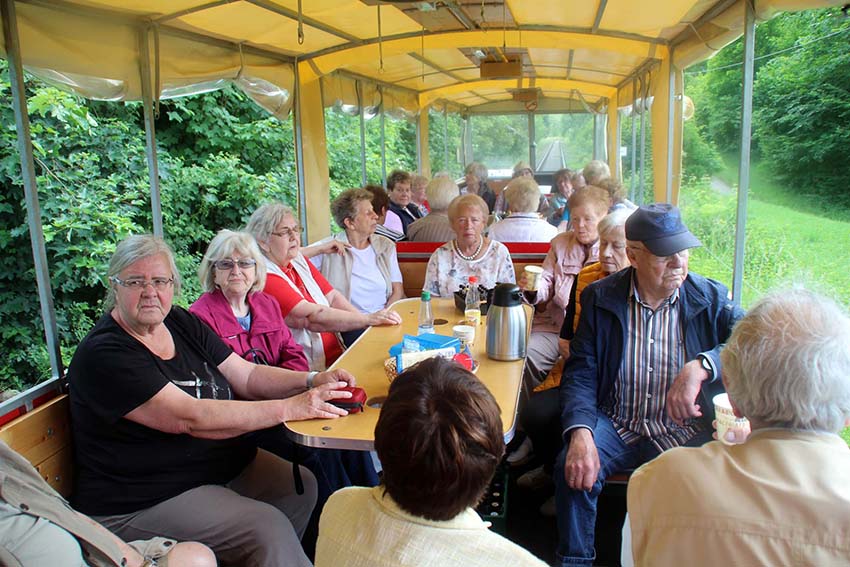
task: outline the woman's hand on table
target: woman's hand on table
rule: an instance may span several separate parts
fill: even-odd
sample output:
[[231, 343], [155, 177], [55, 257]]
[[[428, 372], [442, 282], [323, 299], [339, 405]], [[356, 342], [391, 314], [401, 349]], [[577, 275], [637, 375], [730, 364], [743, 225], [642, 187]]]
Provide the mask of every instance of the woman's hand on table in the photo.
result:
[[351, 386], [356, 386], [356, 379], [351, 373], [343, 369], [335, 369], [321, 372], [314, 377], [313, 385], [317, 386], [329, 383], [336, 383], [340, 382], [345, 383], [342, 387], [346, 385]]
[[319, 418], [335, 418], [348, 415], [348, 411], [328, 403], [332, 399], [343, 399], [352, 397], [352, 393], [339, 389], [346, 387], [349, 383], [336, 381], [323, 384], [286, 400], [291, 406], [286, 421], [295, 421]]
[[396, 325], [401, 324], [402, 320], [401, 316], [397, 312], [386, 309], [381, 310], [367, 315], [367, 324], [370, 326], [377, 326]]

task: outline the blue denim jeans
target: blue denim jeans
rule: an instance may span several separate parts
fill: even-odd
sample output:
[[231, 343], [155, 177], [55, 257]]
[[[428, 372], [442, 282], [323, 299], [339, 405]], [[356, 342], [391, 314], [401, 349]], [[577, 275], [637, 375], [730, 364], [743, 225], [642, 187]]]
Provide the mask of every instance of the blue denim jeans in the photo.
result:
[[[556, 503], [559, 540], [556, 557], [560, 565], [592, 565], [595, 558], [594, 537], [598, 497], [602, 490], [605, 479], [613, 474], [628, 469], [635, 468], [657, 456], [659, 452], [647, 438], [633, 445], [628, 445], [621, 440], [608, 416], [599, 411], [593, 434], [599, 457], [600, 469], [597, 479], [591, 491], [573, 490], [567, 486], [564, 473], [568, 443], [562, 450], [556, 463], [553, 475], [556, 488]], [[686, 445], [697, 446], [710, 440], [710, 431], [698, 434]]]

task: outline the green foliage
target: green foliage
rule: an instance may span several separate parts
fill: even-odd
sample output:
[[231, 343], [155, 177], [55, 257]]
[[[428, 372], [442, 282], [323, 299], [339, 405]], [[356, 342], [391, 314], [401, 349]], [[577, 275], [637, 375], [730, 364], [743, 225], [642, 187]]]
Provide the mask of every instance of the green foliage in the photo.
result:
[[[66, 366], [76, 346], [101, 314], [107, 264], [117, 242], [130, 234], [151, 232], [150, 198], [142, 119], [139, 104], [118, 105], [88, 101], [28, 79], [26, 86], [36, 164], [41, 220], [63, 359]], [[164, 224], [167, 237], [173, 246], [185, 284], [179, 304], [190, 304], [200, 292], [196, 276], [197, 264], [214, 232], [221, 228], [239, 228], [260, 203], [277, 198], [296, 205], [296, 194], [291, 123], [281, 123], [258, 110], [235, 88], [188, 99], [163, 102], [158, 128], [158, 151]], [[4, 323], [0, 331], [0, 344], [5, 355], [0, 365], [0, 386], [22, 389], [50, 375], [38, 300], [15, 131], [7, 126], [0, 133], [0, 181], [4, 189], [0, 197], [0, 268], [0, 315]], [[0, 122], [14, 124], [5, 61], [0, 62]]]
[[757, 109], [754, 117], [755, 131], [759, 141], [763, 161], [769, 165], [777, 178], [796, 191], [811, 195], [812, 199], [828, 198], [833, 206], [850, 210], [850, 195], [847, 191], [845, 165], [850, 159], [850, 133], [846, 127], [850, 119], [850, 53], [847, 49], [847, 42], [850, 37], [850, 21], [836, 18], [830, 10], [807, 15], [805, 32], [796, 41], [809, 45], [767, 63], [758, 75], [755, 104]]

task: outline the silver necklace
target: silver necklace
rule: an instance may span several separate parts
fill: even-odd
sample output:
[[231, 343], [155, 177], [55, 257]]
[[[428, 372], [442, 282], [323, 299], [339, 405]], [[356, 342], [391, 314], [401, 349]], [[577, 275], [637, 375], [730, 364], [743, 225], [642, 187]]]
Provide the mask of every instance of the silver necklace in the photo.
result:
[[481, 251], [483, 244], [484, 239], [483, 236], [480, 236], [478, 245], [475, 251], [471, 256], [467, 256], [462, 253], [458, 244], [457, 239], [454, 239], [453, 242], [454, 248], [457, 254], [463, 259], [467, 261], [473, 261], [478, 255]]

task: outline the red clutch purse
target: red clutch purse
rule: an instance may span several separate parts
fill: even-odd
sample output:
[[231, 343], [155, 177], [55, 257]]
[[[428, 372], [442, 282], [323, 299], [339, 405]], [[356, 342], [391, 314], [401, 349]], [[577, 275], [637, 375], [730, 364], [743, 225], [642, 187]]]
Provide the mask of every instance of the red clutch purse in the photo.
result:
[[357, 413], [361, 412], [367, 399], [367, 395], [364, 389], [357, 387], [348, 386], [337, 390], [338, 391], [347, 391], [352, 393], [352, 397], [348, 398], [336, 398], [329, 401], [329, 403], [343, 409], [347, 410], [351, 414]]

